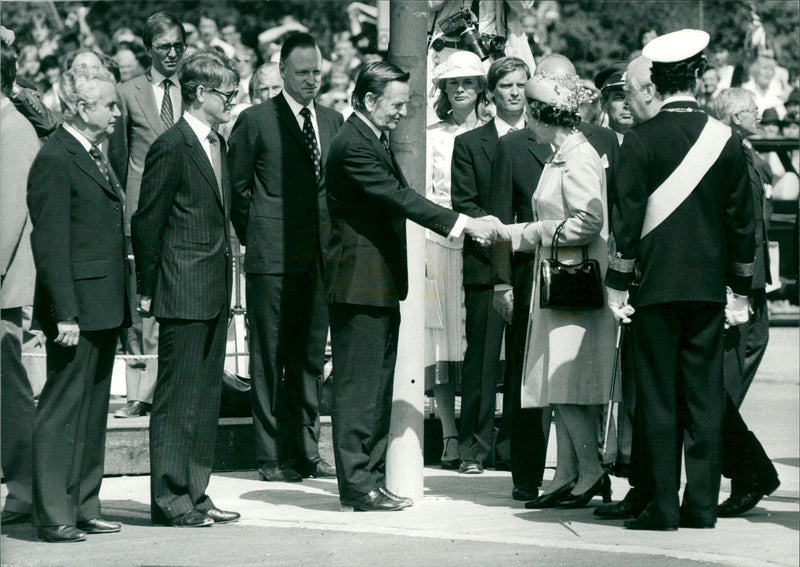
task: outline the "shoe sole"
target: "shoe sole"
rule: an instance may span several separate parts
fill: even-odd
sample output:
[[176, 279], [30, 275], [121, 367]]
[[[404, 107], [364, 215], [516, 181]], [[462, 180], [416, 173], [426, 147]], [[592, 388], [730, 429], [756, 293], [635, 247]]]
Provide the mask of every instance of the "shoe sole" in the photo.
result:
[[87, 540], [86, 535], [80, 538], [72, 539], [63, 539], [51, 538], [46, 536], [42, 536], [38, 534], [36, 536], [36, 540], [41, 542], [58, 543], [75, 543]]

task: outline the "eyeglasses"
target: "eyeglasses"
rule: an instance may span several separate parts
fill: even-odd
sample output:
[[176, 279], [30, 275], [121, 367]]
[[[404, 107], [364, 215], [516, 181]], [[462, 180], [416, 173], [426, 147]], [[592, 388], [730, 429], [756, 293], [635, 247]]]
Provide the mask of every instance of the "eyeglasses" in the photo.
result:
[[206, 88], [206, 90], [214, 92], [222, 97], [226, 105], [230, 105], [239, 93], [238, 89], [235, 89], [232, 91], [227, 92], [221, 91], [215, 88]]
[[759, 112], [757, 107], [752, 107], [754, 108], [750, 108], [743, 110], [739, 111], [739, 114], [743, 114], [747, 113], [753, 115], [756, 121], [760, 121]]
[[152, 45], [152, 49], [161, 55], [165, 57], [169, 55], [173, 48], [178, 56], [182, 55], [186, 49], [186, 44], [182, 42], [177, 43], [172, 43], [157, 45]]

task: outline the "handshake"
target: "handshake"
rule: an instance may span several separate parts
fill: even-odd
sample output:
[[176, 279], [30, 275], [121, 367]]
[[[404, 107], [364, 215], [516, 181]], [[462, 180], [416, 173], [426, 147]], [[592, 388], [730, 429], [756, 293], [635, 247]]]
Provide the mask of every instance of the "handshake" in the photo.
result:
[[507, 241], [511, 239], [509, 228], [505, 225], [496, 217], [491, 215], [478, 218], [469, 217], [463, 231], [479, 244], [483, 246], [487, 246], [495, 242], [503, 241]]

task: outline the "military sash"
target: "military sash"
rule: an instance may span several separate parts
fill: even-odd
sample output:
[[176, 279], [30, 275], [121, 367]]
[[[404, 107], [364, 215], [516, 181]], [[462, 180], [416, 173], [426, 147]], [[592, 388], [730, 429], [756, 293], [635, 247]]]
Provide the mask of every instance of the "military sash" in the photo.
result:
[[640, 238], [643, 238], [658, 226], [676, 210], [690, 195], [697, 187], [699, 183], [719, 157], [732, 134], [731, 129], [726, 125], [710, 117], [699, 137], [678, 166], [670, 175], [649, 197]]

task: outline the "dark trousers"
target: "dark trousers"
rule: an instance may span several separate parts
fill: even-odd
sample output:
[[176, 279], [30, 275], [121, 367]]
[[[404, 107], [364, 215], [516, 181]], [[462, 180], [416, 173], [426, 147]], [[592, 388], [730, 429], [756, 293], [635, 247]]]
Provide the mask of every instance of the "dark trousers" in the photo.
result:
[[725, 388], [736, 407], [740, 407], [757, 371], [766, 351], [769, 338], [769, 321], [766, 294], [764, 289], [750, 291], [749, 300], [753, 313], [747, 323], [727, 329], [725, 335], [725, 355], [724, 360]]
[[510, 378], [508, 392], [512, 399], [511, 468], [513, 485], [535, 488], [541, 485], [545, 466], [549, 429], [550, 408], [521, 408], [521, 397], [522, 377], [530, 306], [518, 300], [523, 297], [515, 288], [515, 298], [519, 301], [513, 310], [512, 324], [506, 333], [506, 361], [511, 370], [508, 374]]
[[[637, 310], [634, 331], [638, 388], [637, 403], [644, 418], [648, 458], [652, 466], [655, 496], [647, 508], [654, 520], [665, 525], [677, 526], [681, 515], [689, 522], [715, 523], [720, 479], [724, 396], [722, 368], [724, 315], [722, 304], [703, 302], [675, 302], [641, 307]], [[682, 507], [679, 502], [682, 446], [685, 454], [687, 479]]]
[[223, 374], [227, 330], [226, 309], [222, 308], [217, 318], [206, 320], [159, 319], [160, 328], [158, 377], [150, 419], [151, 499], [151, 516], [154, 523], [161, 523], [193, 509], [206, 512], [214, 506], [206, 493], [213, 462]]
[[340, 498], [356, 498], [384, 485], [386, 456], [392, 406], [392, 397], [400, 318], [399, 308], [387, 308], [335, 303], [329, 305], [333, 362], [335, 370], [332, 412], [333, 443]]
[[32, 445], [34, 418], [36, 408], [32, 388], [25, 368], [22, 362], [22, 307], [2, 309], [2, 319], [0, 323], [0, 413], [0, 453], [3, 476], [8, 492], [4, 506], [7, 511], [21, 513], [31, 513], [32, 467]]
[[246, 289], [249, 329], [251, 397], [256, 440], [256, 454], [260, 465], [285, 460], [309, 461], [319, 457], [318, 443], [320, 431], [319, 406], [328, 324], [327, 306], [324, 301], [322, 278], [316, 265], [310, 273], [279, 275], [247, 274]]
[[752, 432], [748, 429], [731, 397], [726, 395], [725, 416], [723, 431], [722, 475], [732, 480], [732, 494], [740, 494], [756, 491], [768, 493], [774, 489], [778, 476], [775, 468], [761, 444]]
[[47, 379], [41, 393], [36, 411], [33, 436], [33, 525], [38, 526], [74, 525], [78, 522], [101, 517], [99, 494], [103, 474], [106, 432], [111, 382], [118, 329], [106, 330], [81, 332], [77, 346], [65, 347], [58, 345], [49, 336], [46, 341], [47, 361]]
[[462, 460], [483, 462], [489, 455], [493, 442], [496, 389], [497, 380], [500, 369], [500, 354], [505, 323], [492, 304], [494, 292], [492, 286], [465, 286], [466, 332], [467, 345], [464, 357], [462, 376], [461, 408], [459, 426], [459, 453]]

